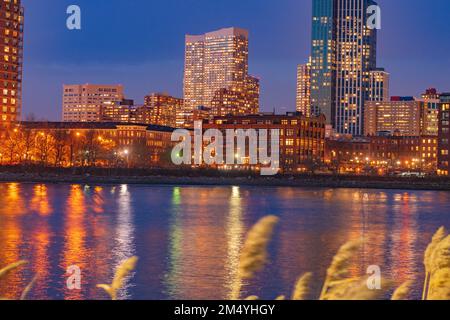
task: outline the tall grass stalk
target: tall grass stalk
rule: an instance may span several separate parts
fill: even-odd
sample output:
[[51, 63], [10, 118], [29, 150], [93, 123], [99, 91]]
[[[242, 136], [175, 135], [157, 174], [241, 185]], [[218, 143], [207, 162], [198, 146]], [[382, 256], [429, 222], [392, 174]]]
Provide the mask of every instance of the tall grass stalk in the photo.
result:
[[391, 299], [392, 300], [398, 301], [399, 300], [408, 300], [412, 293], [413, 288], [414, 284], [414, 281], [410, 280], [405, 282], [400, 286], [400, 287], [395, 290]]
[[428, 246], [425, 252], [424, 258], [425, 272], [425, 276], [423, 289], [422, 300], [427, 300], [429, 285], [432, 267], [432, 263], [433, 257], [435, 250], [439, 244], [446, 236], [446, 231], [444, 227], [441, 227], [434, 235], [431, 242]]
[[231, 300], [238, 300], [240, 295], [241, 286], [242, 280], [249, 280], [253, 278], [257, 272], [261, 270], [267, 262], [268, 258], [267, 248], [270, 240], [271, 240], [274, 229], [279, 220], [276, 216], [266, 216], [257, 222], [248, 233], [241, 252], [239, 261], [237, 285], [233, 286], [233, 291], [231, 295]]
[[360, 240], [356, 241], [352, 241], [348, 242], [341, 247], [338, 252], [334, 257], [330, 266], [327, 270], [327, 272], [323, 287], [320, 296], [320, 300], [326, 300], [330, 289], [334, 287], [339, 283], [343, 284], [342, 281], [346, 281], [349, 275], [349, 269], [352, 258], [357, 254], [361, 247], [363, 241]]
[[22, 260], [15, 263], [13, 263], [7, 266], [2, 269], [0, 269], [0, 280], [3, 276], [4, 277], [10, 273], [12, 271], [18, 268], [23, 265], [27, 264], [28, 262], [24, 260]]
[[437, 244], [431, 256], [430, 262], [429, 283], [426, 296], [427, 300], [446, 300], [450, 299], [450, 235], [448, 235]]
[[139, 259], [135, 256], [124, 261], [117, 269], [115, 275], [111, 284], [110, 285], [106, 284], [100, 284], [96, 287], [103, 289], [108, 293], [112, 300], [117, 300], [117, 293], [122, 287], [125, 279], [135, 268], [138, 260]]
[[295, 286], [294, 291], [292, 296], [292, 300], [298, 300], [296, 301], [302, 300], [306, 300], [309, 298], [311, 291], [311, 282], [313, 277], [313, 273], [307, 273], [298, 279], [298, 280]]

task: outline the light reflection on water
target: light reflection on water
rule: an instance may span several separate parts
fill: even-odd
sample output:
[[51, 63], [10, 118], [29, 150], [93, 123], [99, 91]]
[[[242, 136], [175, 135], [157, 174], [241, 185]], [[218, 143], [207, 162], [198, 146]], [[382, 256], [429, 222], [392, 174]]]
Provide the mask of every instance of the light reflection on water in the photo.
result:
[[[94, 285], [110, 282], [116, 267], [126, 258], [136, 254], [140, 258], [136, 272], [126, 283], [118, 297], [125, 299], [227, 299], [234, 287], [238, 285], [237, 269], [239, 253], [247, 229], [261, 217], [268, 214], [278, 215], [281, 220], [270, 246], [271, 264], [251, 282], [243, 284], [244, 295], [249, 294], [271, 299], [281, 294], [289, 296], [296, 278], [304, 272], [314, 271], [316, 281], [315, 292], [319, 291], [325, 270], [339, 246], [348, 240], [362, 238], [366, 240], [363, 252], [354, 259], [351, 271], [354, 276], [363, 274], [369, 265], [380, 265], [384, 275], [400, 283], [423, 272], [421, 263], [423, 252], [434, 231], [441, 225], [449, 226], [450, 192], [434, 192], [373, 190], [217, 187], [110, 186], [58, 185], [3, 183], [0, 187], [0, 267], [25, 258], [29, 264], [0, 281], [0, 296], [16, 299], [34, 275], [38, 273], [38, 280], [30, 296], [34, 299], [102, 299], [107, 297]], [[82, 290], [74, 291], [66, 288], [66, 269], [74, 264], [82, 269]]]

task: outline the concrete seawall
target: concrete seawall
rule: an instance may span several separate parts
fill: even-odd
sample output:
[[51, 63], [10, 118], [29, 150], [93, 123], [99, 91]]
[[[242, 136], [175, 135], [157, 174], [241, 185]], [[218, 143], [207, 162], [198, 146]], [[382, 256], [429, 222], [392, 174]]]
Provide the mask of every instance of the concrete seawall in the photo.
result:
[[304, 176], [292, 177], [288, 176], [266, 177], [216, 177], [196, 176], [190, 177], [168, 176], [123, 176], [51, 174], [19, 173], [0, 173], [0, 182], [46, 183], [70, 183], [93, 184], [137, 184], [160, 185], [204, 185], [211, 186], [215, 185], [222, 186], [272, 186], [295, 187], [322, 188], [347, 188], [380, 189], [423, 190], [433, 190], [450, 191], [450, 179], [430, 178], [401, 178], [393, 177], [391, 178], [383, 177], [321, 176]]

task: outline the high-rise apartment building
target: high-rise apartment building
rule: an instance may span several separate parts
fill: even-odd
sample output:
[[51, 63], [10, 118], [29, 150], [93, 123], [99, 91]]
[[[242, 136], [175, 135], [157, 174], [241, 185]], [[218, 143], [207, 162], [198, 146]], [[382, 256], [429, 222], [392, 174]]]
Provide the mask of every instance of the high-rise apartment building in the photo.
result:
[[311, 74], [311, 97], [313, 113], [323, 113], [326, 117], [328, 123], [333, 125], [336, 132], [344, 134], [363, 135], [365, 102], [370, 100], [370, 71], [376, 70], [376, 58], [377, 34], [376, 29], [369, 28], [367, 24], [369, 16], [367, 12], [368, 7], [377, 4], [371, 0], [313, 0], [312, 47]]
[[24, 11], [20, 0], [5, 0], [0, 2], [0, 46], [2, 53], [2, 71], [0, 74], [0, 126], [7, 126], [13, 122], [20, 120], [21, 116], [22, 100], [22, 91], [23, 37]]
[[296, 104], [296, 108], [297, 112], [300, 112], [307, 117], [311, 116], [311, 62], [302, 65], [298, 65], [297, 72], [297, 87]]
[[63, 122], [97, 122], [101, 121], [102, 115], [102, 108], [106, 105], [111, 105], [123, 101], [124, 98], [123, 85], [101, 85], [86, 84], [82, 85], [63, 85]]
[[247, 100], [252, 101], [252, 105], [246, 110], [240, 110], [243, 114], [255, 110], [259, 110], [259, 83], [256, 78], [250, 77], [248, 73], [248, 31], [237, 28], [228, 28], [196, 36], [186, 35], [186, 41], [184, 83], [185, 114], [191, 114], [197, 107], [202, 106], [212, 108], [212, 102], [220, 90], [226, 89], [232, 91], [236, 91], [250, 96]]

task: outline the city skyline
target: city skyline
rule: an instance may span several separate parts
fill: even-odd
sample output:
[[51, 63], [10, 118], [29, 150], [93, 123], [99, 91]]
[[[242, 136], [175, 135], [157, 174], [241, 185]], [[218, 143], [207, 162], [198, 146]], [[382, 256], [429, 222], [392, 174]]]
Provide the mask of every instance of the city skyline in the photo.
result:
[[[63, 84], [78, 83], [119, 83], [124, 85], [126, 96], [140, 102], [148, 92], [166, 91], [175, 96], [182, 97], [183, 47], [185, 34], [198, 34], [232, 25], [248, 29], [250, 33], [250, 72], [261, 79], [261, 109], [268, 112], [275, 108], [278, 112], [295, 111], [296, 65], [305, 62], [309, 54], [311, 1], [303, 1], [299, 4], [289, 0], [274, 8], [263, 2], [255, 7], [250, 4], [238, 6], [233, 15], [212, 13], [212, 18], [201, 21], [180, 18], [182, 23], [166, 29], [164, 24], [150, 31], [148, 23], [142, 30], [133, 28], [141, 23], [130, 22], [130, 30], [137, 30], [136, 35], [128, 39], [119, 37], [127, 30], [119, 30], [110, 25], [101, 26], [93, 22], [93, 18], [98, 17], [99, 6], [94, 7], [85, 1], [79, 1], [83, 14], [83, 29], [79, 31], [69, 31], [64, 28], [66, 3], [62, 1], [51, 8], [46, 22], [37, 27], [39, 17], [44, 14], [37, 4], [24, 0], [26, 20], [24, 83], [24, 116], [32, 112], [50, 120], [60, 119], [60, 94]], [[418, 27], [409, 21], [418, 14], [427, 16], [427, 10], [418, 1], [408, 2], [409, 7], [399, 4], [379, 2], [383, 17], [382, 28], [379, 34], [379, 64], [384, 67], [392, 74], [391, 89], [393, 95], [419, 95], [425, 88], [435, 86], [441, 91], [449, 91], [445, 86], [445, 76], [438, 71], [450, 63], [438, 50], [424, 50], [422, 46], [415, 46], [413, 51], [405, 41], [405, 30], [414, 30]], [[94, 40], [105, 42], [112, 37], [110, 33], [98, 33], [106, 28], [112, 27], [111, 33], [116, 35], [116, 50], [106, 56], [103, 62], [99, 63], [100, 50], [89, 50], [94, 44]], [[110, 15], [113, 21], [124, 8], [119, 2], [112, 1], [104, 6], [102, 14]], [[213, 12], [225, 5], [220, 1], [216, 4], [202, 3], [192, 7], [194, 16], [201, 11]], [[426, 22], [415, 35], [420, 43], [424, 43], [426, 30], [436, 30], [436, 20]], [[269, 26], [254, 22], [255, 15], [270, 17], [274, 22], [283, 18], [282, 24]], [[446, 31], [447, 26], [440, 26], [439, 30], [426, 37], [436, 40], [436, 36]], [[417, 60], [422, 67], [419, 76], [413, 77]], [[434, 9], [446, 6], [445, 2], [437, 0]], [[394, 18], [396, 8], [402, 8], [403, 15]], [[165, 41], [144, 41], [151, 37], [157, 39], [164, 35]], [[59, 25], [52, 33], [44, 34], [54, 25]], [[53, 52], [43, 57], [43, 47]], [[132, 5], [132, 9], [147, 4], [138, 2]], [[289, 15], [280, 17], [280, 12], [291, 11]], [[401, 61], [400, 50], [403, 55], [407, 52], [407, 58]], [[446, 16], [445, 10], [437, 10], [439, 15]], [[391, 46], [391, 41], [406, 45]], [[76, 71], [70, 68], [72, 64], [78, 64]], [[443, 52], [448, 44], [440, 43]], [[130, 10], [123, 10], [124, 18]], [[440, 68], [435, 61], [440, 57]], [[45, 65], [51, 56], [52, 63]], [[142, 31], [151, 32], [143, 36]], [[178, 9], [173, 12], [178, 17]], [[188, 2], [182, 6], [193, 5]], [[169, 6], [177, 1], [170, 1]], [[294, 22], [293, 15], [298, 21]]]

